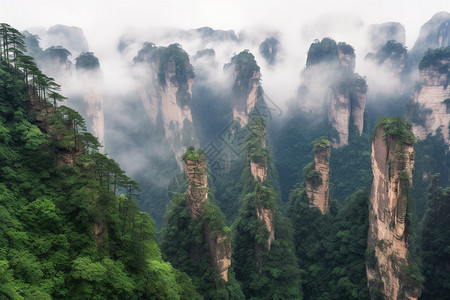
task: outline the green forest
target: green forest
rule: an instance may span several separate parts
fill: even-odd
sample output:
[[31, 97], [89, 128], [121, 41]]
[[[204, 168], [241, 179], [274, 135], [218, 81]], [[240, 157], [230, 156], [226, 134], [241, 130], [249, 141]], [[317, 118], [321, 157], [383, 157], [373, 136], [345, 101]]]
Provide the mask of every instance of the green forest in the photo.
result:
[[[157, 143], [164, 154], [148, 173], [133, 179], [114, 159], [103, 152], [103, 146], [88, 129], [82, 113], [70, 108], [59, 82], [41, 70], [37, 58], [58, 57], [65, 66], [71, 53], [66, 48], [26, 49], [31, 37], [5, 23], [0, 23], [0, 300], [13, 299], [300, 299], [310, 300], [389, 299], [384, 288], [390, 284], [381, 270], [391, 264], [398, 289], [395, 299], [402, 300], [419, 291], [420, 299], [446, 299], [450, 292], [450, 153], [441, 128], [419, 140], [414, 134], [417, 123], [425, 127], [427, 112], [401, 91], [398, 103], [371, 111], [369, 106], [357, 106], [370, 90], [366, 78], [354, 73], [355, 50], [351, 45], [325, 38], [310, 45], [303, 76], [311, 74], [317, 66], [338, 68], [327, 88], [330, 101], [348, 97], [348, 142], [338, 148], [339, 133], [329, 111], [306, 111], [293, 101], [289, 103], [287, 116], [274, 120], [267, 110], [270, 100], [264, 92], [257, 59], [248, 49], [234, 54], [222, 70], [229, 80], [224, 86], [210, 88], [204, 75], [191, 66], [189, 55], [178, 42], [161, 47], [146, 41], [133, 60], [135, 68], [154, 68], [155, 96], [175, 87], [173, 103], [180, 108], [186, 132], [179, 133], [185, 152], [176, 162], [161, 125], [165, 121], [162, 111], [157, 111], [155, 123], [145, 122], [150, 129], [134, 127], [125, 129], [136, 142], [122, 147], [140, 146], [150, 153]], [[448, 74], [449, 47], [426, 52], [417, 69], [435, 68], [443, 76]], [[382, 64], [391, 60], [398, 64], [408, 52], [402, 43], [390, 40], [376, 54], [366, 57]], [[281, 41], [271, 36], [260, 44], [259, 52], [272, 68], [280, 58]], [[87, 50], [76, 58], [75, 69], [101, 70], [101, 59]], [[384, 254], [395, 242], [401, 240], [405, 258]], [[168, 177], [174, 172], [167, 189], [154, 185], [151, 176]], [[138, 100], [131, 105], [137, 111], [136, 120], [145, 115], [145, 109]], [[391, 241], [378, 224], [386, 221]], [[363, 121], [358, 125], [354, 111], [359, 109]], [[234, 117], [237, 106], [247, 119]], [[315, 202], [326, 201], [326, 210], [322, 211]], [[213, 138], [219, 153], [211, 153]], [[371, 231], [378, 235], [375, 241], [369, 241]], [[341, 63], [344, 55], [349, 61], [346, 67]], [[194, 78], [202, 83], [191, 88]], [[336, 106], [341, 109], [347, 104], [340, 102]], [[298, 98], [306, 96], [299, 88]], [[384, 175], [382, 184], [374, 182]], [[251, 99], [253, 107], [247, 111]]]

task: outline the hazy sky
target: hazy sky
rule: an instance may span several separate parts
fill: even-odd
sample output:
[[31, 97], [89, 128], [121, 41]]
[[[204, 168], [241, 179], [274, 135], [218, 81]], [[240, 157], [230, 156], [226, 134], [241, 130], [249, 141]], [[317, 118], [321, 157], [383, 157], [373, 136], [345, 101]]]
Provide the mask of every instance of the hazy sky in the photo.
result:
[[322, 18], [326, 18], [331, 14], [335, 14], [344, 21], [352, 15], [358, 16], [367, 24], [394, 21], [401, 22], [407, 29], [407, 45], [410, 49], [417, 36], [421, 25], [427, 21], [437, 11], [450, 11], [450, 0], [335, 0], [295, 1], [238, 0], [218, 1], [213, 0], [177, 1], [169, 0], [163, 1], [147, 0], [78, 0], [74, 1], [56, 0], [0, 0], [0, 22], [6, 22], [19, 29], [36, 26], [50, 26], [56, 24], [62, 24], [82, 27], [89, 39], [93, 37], [97, 39], [103, 34], [108, 35], [116, 33], [126, 27], [149, 28], [156, 26], [170, 26], [184, 28], [194, 28], [204, 26], [208, 26], [219, 29], [233, 29], [238, 33], [243, 27], [251, 26], [268, 25], [284, 29], [300, 28], [303, 24]]

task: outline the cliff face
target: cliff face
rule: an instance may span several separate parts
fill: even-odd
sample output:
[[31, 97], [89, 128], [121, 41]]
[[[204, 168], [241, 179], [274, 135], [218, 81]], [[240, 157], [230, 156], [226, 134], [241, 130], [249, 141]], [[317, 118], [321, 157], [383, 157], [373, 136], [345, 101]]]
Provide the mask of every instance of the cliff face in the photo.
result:
[[[254, 120], [252, 124], [250, 124], [250, 134], [252, 137], [248, 151], [248, 162], [250, 165], [251, 174], [255, 182], [263, 183], [266, 180], [268, 171], [267, 165], [268, 161], [266, 145], [266, 131], [265, 124], [262, 118], [260, 117]], [[260, 201], [261, 195], [257, 193], [256, 197], [258, 198], [255, 206], [258, 220], [263, 223], [268, 233], [267, 244], [269, 251], [273, 241], [275, 238], [275, 234], [273, 210], [271, 208], [267, 207]], [[257, 257], [258, 264], [262, 265], [262, 258], [257, 255], [261, 256], [264, 245], [257, 245], [255, 250]]]
[[306, 187], [306, 192], [310, 201], [310, 207], [318, 207], [323, 215], [328, 211], [329, 201], [329, 177], [330, 169], [329, 162], [331, 154], [331, 148], [329, 144], [328, 147], [324, 148], [317, 149], [314, 153], [314, 169], [317, 173], [318, 177], [316, 179], [320, 178], [320, 180], [316, 181], [312, 178], [307, 177], [305, 181]]
[[[191, 218], [201, 218], [203, 225], [203, 231], [206, 242], [208, 245], [210, 263], [219, 275], [226, 281], [228, 281], [228, 269], [231, 264], [231, 241], [227, 234], [221, 230], [217, 230], [217, 228], [212, 228], [212, 226], [204, 216], [204, 206], [206, 201], [208, 201], [208, 188], [206, 167], [204, 159], [200, 158], [201, 159], [190, 160], [188, 157], [184, 159], [185, 167], [188, 179], [188, 188], [185, 196], [187, 208], [190, 214]], [[202, 249], [191, 249], [194, 254], [202, 251]]]
[[446, 12], [438, 12], [428, 21], [421, 27], [420, 33], [418, 38], [410, 52], [409, 58], [411, 67], [412, 66], [416, 67], [420, 60], [427, 49], [434, 49], [439, 48], [446, 47], [450, 46], [450, 13]]
[[[104, 125], [104, 118], [103, 101], [102, 86], [103, 80], [99, 65], [92, 68], [84, 66], [82, 67], [78, 64], [81, 60], [82, 54], [77, 59], [77, 76], [81, 84], [81, 90], [83, 94], [83, 99], [86, 104], [87, 102], [87, 108], [85, 112], [86, 116], [86, 124], [89, 131], [93, 133], [93, 135], [97, 137], [100, 144], [104, 147], [105, 143], [104, 132], [105, 132]], [[88, 53], [87, 55], [92, 56], [98, 62], [98, 60], [92, 54]], [[103, 148], [99, 149], [103, 151]]]
[[419, 115], [421, 120], [411, 120], [416, 123], [413, 129], [414, 133], [418, 139], [425, 139], [428, 133], [435, 134], [439, 130], [442, 134], [447, 144], [450, 144], [449, 128], [450, 120], [450, 100], [446, 100], [450, 98], [449, 76], [448, 67], [447, 70], [443, 70], [437, 66], [447, 66], [450, 62], [450, 56], [449, 58], [440, 60], [438, 64], [434, 66], [428, 66], [420, 70], [420, 91], [416, 92], [414, 99], [414, 103], [417, 104], [416, 114]]
[[231, 63], [226, 66], [226, 68], [233, 68], [233, 86], [231, 104], [232, 106], [233, 120], [239, 122], [242, 127], [247, 126], [249, 119], [249, 115], [257, 103], [258, 97], [258, 91], [260, 87], [260, 80], [261, 78], [260, 69], [255, 60], [253, 55], [247, 50], [245, 50], [232, 58]]
[[338, 137], [333, 139], [333, 147], [337, 148], [342, 146], [348, 144], [350, 120], [354, 119], [354, 124], [358, 129], [360, 135], [363, 129], [367, 87], [365, 79], [354, 72], [355, 66], [355, 55], [353, 47], [345, 43], [337, 43], [327, 37], [320, 42], [316, 42], [311, 45], [308, 54], [306, 68], [302, 75], [304, 81], [299, 90], [299, 94], [300, 100], [299, 105], [303, 110], [315, 113], [326, 112], [329, 122], [338, 133]]
[[184, 160], [186, 172], [188, 179], [188, 188], [186, 194], [186, 204], [190, 214], [192, 218], [198, 217], [203, 215], [203, 209], [204, 203], [208, 198], [208, 187], [206, 169], [205, 160], [199, 160], [197, 161], [193, 160], [186, 159]]
[[364, 113], [367, 97], [366, 91], [364, 87], [356, 86], [352, 86], [349, 88], [340, 88], [336, 89], [329, 94], [328, 102], [329, 104], [328, 115], [328, 119], [331, 124], [336, 130], [338, 134], [338, 139], [333, 139], [332, 144], [335, 149], [348, 144], [350, 120], [353, 118], [353, 123], [357, 128], [360, 136], [363, 130], [364, 120]]
[[374, 291], [377, 287], [387, 299], [416, 299], [420, 294], [420, 290], [405, 272], [408, 265], [408, 252], [410, 233], [409, 222], [407, 218], [409, 189], [412, 181], [414, 162], [414, 152], [412, 142], [400, 142], [398, 136], [386, 135], [382, 128], [377, 128], [372, 145], [372, 157], [373, 181], [370, 199], [369, 220], [368, 248], [374, 250], [374, 261], [367, 264], [367, 275], [370, 289], [373, 298]]
[[165, 132], [166, 137], [181, 169], [182, 164], [179, 158], [186, 151], [186, 147], [190, 145], [197, 145], [198, 141], [193, 129], [191, 109], [190, 104], [192, 96], [192, 85], [194, 81], [193, 69], [188, 56], [177, 44], [173, 44], [167, 47], [158, 47], [147, 42], [135, 58], [135, 63], [146, 63], [148, 81], [141, 87], [141, 98], [143, 106], [152, 123], [158, 126], [157, 122], [161, 122]]

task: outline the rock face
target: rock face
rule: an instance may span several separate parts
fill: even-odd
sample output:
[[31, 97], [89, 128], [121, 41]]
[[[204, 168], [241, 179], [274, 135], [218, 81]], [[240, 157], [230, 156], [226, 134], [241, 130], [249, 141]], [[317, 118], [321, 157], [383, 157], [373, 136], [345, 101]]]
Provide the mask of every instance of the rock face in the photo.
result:
[[157, 123], [161, 122], [165, 132], [166, 137], [181, 169], [183, 165], [179, 159], [185, 151], [187, 146], [193, 145], [196, 146], [198, 141], [193, 129], [191, 109], [190, 104], [192, 96], [191, 88], [194, 81], [194, 73], [187, 54], [178, 44], [173, 44], [166, 47], [157, 47], [153, 44], [147, 42], [134, 59], [136, 64], [145, 64], [147, 80], [141, 89], [141, 98], [143, 106], [153, 124], [158, 125]]
[[231, 104], [232, 106], [233, 120], [239, 122], [242, 127], [247, 126], [249, 119], [249, 115], [255, 106], [259, 96], [261, 74], [260, 73], [260, 67], [257, 65], [253, 55], [247, 50], [245, 50], [232, 58], [231, 63], [225, 66], [226, 69], [232, 68], [233, 74], [233, 84]]
[[329, 203], [329, 179], [330, 169], [329, 162], [331, 154], [331, 148], [329, 143], [328, 146], [329, 147], [316, 149], [314, 152], [314, 170], [318, 173], [316, 173], [320, 178], [320, 183], [316, 182], [313, 180], [306, 178], [305, 182], [306, 184], [306, 192], [310, 201], [310, 207], [318, 207], [323, 215], [328, 211]]
[[420, 294], [420, 290], [405, 272], [408, 265], [408, 252], [410, 233], [409, 222], [407, 218], [409, 189], [412, 181], [414, 162], [414, 153], [412, 141], [399, 141], [399, 137], [384, 133], [383, 128], [378, 128], [375, 133], [375, 137], [372, 144], [372, 157], [373, 181], [370, 199], [369, 218], [368, 250], [373, 251], [372, 263], [368, 261], [366, 266], [369, 288], [373, 299], [376, 288], [388, 299], [416, 299]]
[[397, 41], [398, 43], [405, 44], [406, 40], [405, 28], [401, 23], [393, 22], [384, 23], [371, 25], [370, 25], [368, 29], [368, 36], [370, 44], [371, 50], [376, 52], [379, 49], [389, 41]]
[[210, 223], [204, 218], [204, 205], [207, 200], [208, 202], [208, 187], [205, 160], [201, 157], [192, 161], [187, 157], [184, 158], [185, 167], [188, 179], [188, 187], [185, 198], [187, 208], [190, 214], [191, 218], [201, 218], [203, 223], [203, 230], [205, 239], [208, 245], [210, 262], [213, 267], [220, 276], [226, 281], [228, 281], [228, 269], [231, 264], [231, 240], [225, 232], [221, 231], [212, 233], [213, 230]]
[[[264, 120], [262, 117], [258, 117], [252, 120], [249, 130], [249, 135], [251, 139], [248, 143], [247, 155], [251, 173], [254, 181], [258, 183], [263, 183], [267, 178], [267, 170], [268, 158], [266, 146], [266, 125]], [[266, 244], [255, 243], [255, 254], [257, 263], [257, 267], [261, 272], [262, 268], [262, 257], [265, 247], [270, 251], [272, 243], [275, 238], [275, 232], [274, 213], [272, 207], [267, 207], [261, 200], [263, 191], [257, 188], [255, 205], [256, 213], [258, 219], [264, 226], [268, 234], [267, 237]]]
[[[88, 130], [94, 134], [98, 139], [99, 143], [103, 146], [105, 145], [104, 130], [104, 116], [103, 103], [102, 86], [103, 80], [98, 59], [90, 52], [86, 52], [77, 57], [76, 62], [77, 77], [81, 83], [81, 89], [83, 93], [84, 102], [87, 103], [86, 118], [86, 123]], [[103, 151], [103, 148], [99, 149]]]
[[203, 206], [204, 202], [208, 199], [208, 187], [206, 169], [205, 160], [199, 160], [197, 161], [193, 160], [186, 159], [184, 160], [186, 172], [188, 179], [188, 188], [186, 194], [186, 204], [190, 214], [192, 218], [198, 217], [203, 215]]
[[414, 95], [414, 102], [416, 106], [410, 118], [415, 124], [413, 129], [414, 133], [418, 139], [424, 139], [430, 133], [433, 135], [440, 131], [447, 144], [450, 144], [449, 128], [450, 120], [450, 96], [449, 79], [450, 47], [446, 47], [442, 51], [448, 50], [447, 57], [436, 61], [431, 65], [425, 65], [426, 61], [433, 58], [433, 54], [441, 50], [437, 49], [427, 53], [419, 66], [420, 70], [420, 90]]
[[410, 65], [416, 67], [419, 62], [424, 54], [428, 49], [432, 49], [446, 47], [450, 46], [450, 13], [446, 12], [438, 12], [427, 22], [421, 27], [420, 33], [418, 38], [410, 52], [409, 58], [410, 62]]
[[364, 123], [364, 113], [367, 97], [365, 84], [365, 80], [363, 85], [358, 85], [354, 83], [349, 87], [339, 88], [331, 92], [330, 92], [328, 100], [329, 105], [328, 114], [328, 119], [331, 124], [336, 130], [338, 134], [338, 139], [333, 138], [332, 144], [335, 149], [348, 144], [350, 120], [353, 119], [353, 123], [357, 128], [360, 135], [362, 134]]
[[317, 113], [326, 112], [329, 122], [338, 133], [338, 137], [333, 138], [333, 147], [337, 148], [342, 146], [348, 144], [350, 122], [351, 118], [361, 135], [364, 123], [364, 111], [366, 103], [366, 98], [367, 86], [364, 78], [354, 73], [355, 65], [355, 55], [353, 47], [345, 43], [336, 44], [334, 40], [325, 37], [321, 42], [317, 41], [311, 45], [308, 54], [306, 68], [302, 74], [304, 80], [302, 85], [299, 90], [299, 96], [300, 100], [299, 105], [302, 110]]

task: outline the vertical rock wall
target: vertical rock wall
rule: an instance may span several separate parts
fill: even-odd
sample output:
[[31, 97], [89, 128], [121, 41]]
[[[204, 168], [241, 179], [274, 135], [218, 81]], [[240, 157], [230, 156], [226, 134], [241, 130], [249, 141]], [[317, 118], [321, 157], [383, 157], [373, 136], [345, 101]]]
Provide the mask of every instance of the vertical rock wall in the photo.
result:
[[[442, 134], [447, 144], [450, 144], [450, 133], [449, 129], [450, 123], [450, 99], [450, 91], [449, 82], [450, 84], [449, 72], [440, 72], [437, 67], [431, 66], [420, 70], [420, 91], [416, 92], [414, 99], [414, 101], [417, 105], [416, 109], [421, 110], [415, 113], [420, 116], [421, 120], [420, 124], [415, 119], [416, 123], [413, 129], [414, 133], [418, 139], [425, 139], [428, 134], [430, 133], [434, 135], [439, 130]], [[446, 65], [450, 64], [450, 59], [445, 59], [440, 61], [441, 65]]]
[[[210, 225], [204, 217], [204, 205], [207, 200], [208, 202], [208, 187], [206, 167], [204, 159], [200, 158], [196, 160], [190, 160], [186, 157], [184, 160], [188, 181], [188, 187], [185, 198], [187, 208], [190, 214], [191, 218], [201, 218], [203, 222], [203, 229], [205, 240], [208, 245], [210, 262], [213, 267], [220, 276], [226, 281], [228, 281], [228, 269], [231, 264], [231, 240], [225, 232], [221, 231], [212, 233], [213, 230]], [[193, 252], [197, 253], [202, 251], [202, 249], [195, 249]]]
[[372, 145], [372, 157], [373, 181], [370, 199], [369, 214], [369, 223], [368, 246], [369, 250], [374, 249], [374, 261], [367, 264], [367, 275], [372, 298], [377, 288], [387, 299], [416, 299], [420, 294], [420, 290], [405, 272], [408, 267], [408, 251], [410, 239], [409, 224], [407, 220], [408, 196], [413, 174], [414, 160], [414, 152], [412, 142], [399, 141], [398, 136], [386, 135], [382, 128], [377, 128]]
[[331, 149], [329, 145], [327, 148], [322, 148], [315, 151], [314, 152], [315, 171], [320, 175], [320, 184], [316, 184], [307, 178], [305, 181], [306, 185], [306, 192], [310, 201], [310, 207], [318, 207], [323, 215], [328, 211], [329, 203], [329, 177], [330, 169], [329, 162], [331, 154]]

